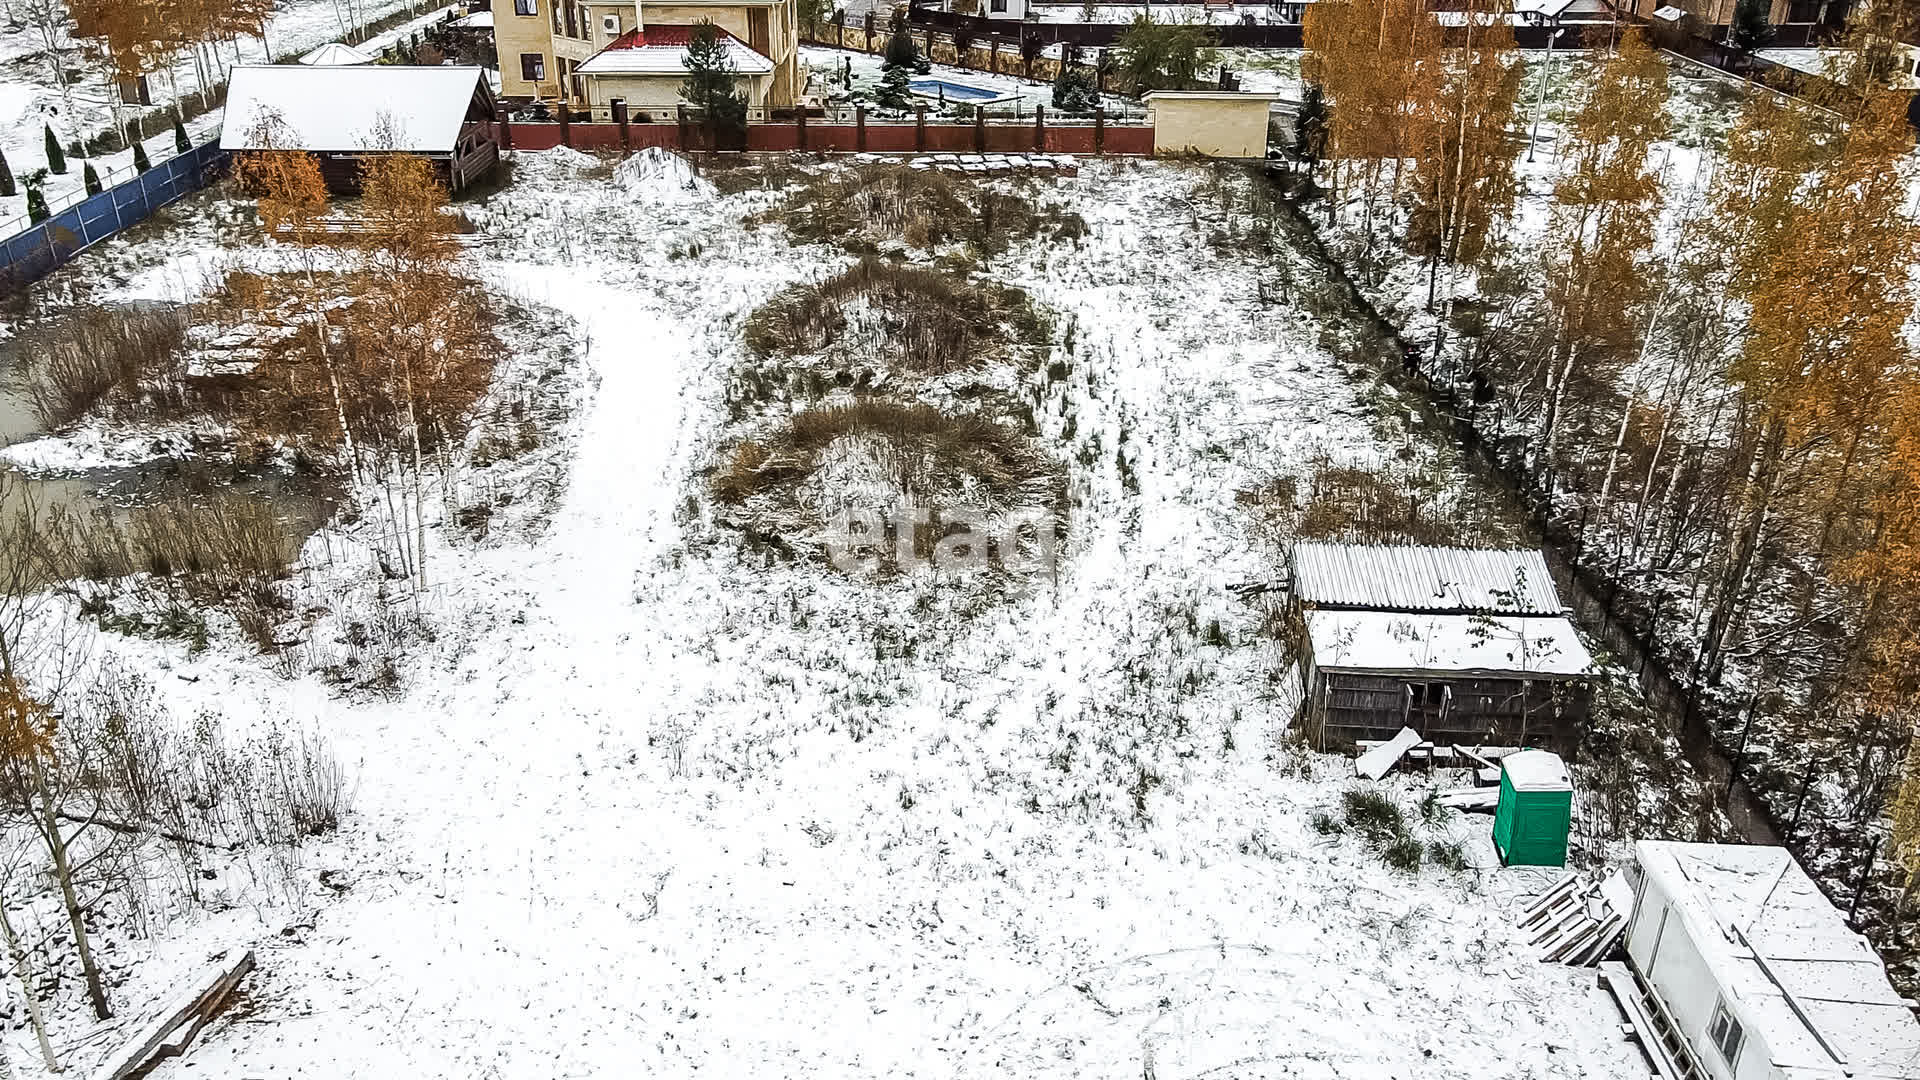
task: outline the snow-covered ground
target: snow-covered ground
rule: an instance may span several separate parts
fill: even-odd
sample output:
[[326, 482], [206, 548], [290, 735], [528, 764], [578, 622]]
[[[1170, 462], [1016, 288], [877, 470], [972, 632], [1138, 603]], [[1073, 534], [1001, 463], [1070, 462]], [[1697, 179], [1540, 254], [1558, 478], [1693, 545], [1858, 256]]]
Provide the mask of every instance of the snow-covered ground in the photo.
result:
[[[84, 140], [113, 126], [113, 112], [102, 65], [81, 59], [80, 45], [63, 35], [68, 65], [85, 75], [63, 94], [50, 73], [40, 31], [29, 25], [0, 27], [0, 148], [21, 185], [15, 197], [0, 197], [0, 235], [9, 235], [25, 224], [25, 177], [48, 166], [43, 135], [49, 125], [65, 150], [71, 141]], [[347, 16], [337, 0], [284, 0], [269, 22], [265, 37], [274, 57], [296, 55], [343, 36]], [[148, 137], [144, 140], [149, 159], [156, 162], [175, 152], [171, 124], [173, 101], [198, 91], [196, 67], [183, 55], [173, 69], [148, 76], [153, 107], [128, 106], [122, 110], [123, 123], [139, 118]], [[82, 162], [70, 155], [66, 174], [48, 176], [42, 188], [55, 210], [84, 191]], [[444, 18], [446, 11], [464, 10], [464, 3], [434, 8], [360, 46], [371, 54], [411, 32]], [[107, 186], [133, 175], [133, 151], [129, 148], [89, 158]], [[364, 0], [353, 7], [362, 23], [373, 23], [403, 10], [428, 8], [421, 0]], [[271, 62], [259, 38], [241, 38], [219, 52], [221, 65]], [[197, 144], [219, 129], [218, 109], [186, 122], [190, 138]]]
[[[1458, 470], [1341, 324], [1312, 302], [1311, 263], [1289, 250], [1263, 256], [1220, 239], [1247, 194], [1245, 177], [1177, 163], [1096, 163], [1036, 191], [1087, 219], [1084, 239], [1024, 244], [981, 265], [1055, 314], [1057, 371], [1031, 384], [1040, 439], [1069, 469], [1070, 536], [1057, 574], [983, 580], [925, 572], [874, 581], [757, 556], [712, 521], [702, 472], [743, 428], [725, 410], [745, 316], [784, 287], [841, 269], [848, 256], [744, 221], [782, 198], [761, 189], [723, 197], [641, 169], [615, 184], [591, 157], [562, 150], [517, 156], [514, 185], [470, 212], [483, 231], [469, 268], [501, 291], [558, 310], [573, 325], [553, 343], [578, 355], [585, 408], [561, 438], [572, 454], [556, 516], [541, 538], [478, 546], [435, 539], [429, 564], [432, 640], [407, 657], [392, 697], [339, 697], [311, 676], [287, 681], [234, 640], [204, 650], [101, 633], [94, 648], [153, 674], [157, 696], [180, 716], [264, 717], [325, 734], [349, 768], [355, 806], [339, 834], [301, 849], [301, 892], [181, 919], [143, 949], [125, 1004], [135, 1014], [221, 949], [257, 949], [247, 1007], [155, 1077], [1034, 1076], [1597, 1077], [1646, 1071], [1589, 973], [1533, 963], [1511, 927], [1516, 906], [1550, 875], [1498, 868], [1483, 818], [1451, 817], [1432, 830], [1465, 843], [1472, 870], [1391, 871], [1359, 843], [1309, 827], [1351, 781], [1348, 762], [1309, 754], [1284, 738], [1297, 695], [1258, 605], [1226, 586], [1272, 579], [1280, 551], [1246, 498], [1312, 461], [1404, 458]], [[123, 288], [198, 281], [158, 261]], [[81, 260], [117, 259], [161, 237], [116, 241]], [[30, 1060], [23, 1031], [9, 1032], [15, 1066]], [[1385, 785], [1410, 804], [1420, 781]]]

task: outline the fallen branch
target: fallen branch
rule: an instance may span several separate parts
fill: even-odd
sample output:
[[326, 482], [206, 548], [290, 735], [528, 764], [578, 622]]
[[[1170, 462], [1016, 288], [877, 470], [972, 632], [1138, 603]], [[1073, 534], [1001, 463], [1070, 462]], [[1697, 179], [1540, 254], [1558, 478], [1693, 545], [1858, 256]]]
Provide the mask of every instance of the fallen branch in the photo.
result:
[[222, 844], [192, 837], [154, 825], [123, 822], [91, 815], [81, 815], [62, 810], [57, 815], [60, 820], [85, 825], [96, 825], [124, 835], [147, 835], [177, 843], [182, 843], [219, 851], [233, 851], [239, 844]]

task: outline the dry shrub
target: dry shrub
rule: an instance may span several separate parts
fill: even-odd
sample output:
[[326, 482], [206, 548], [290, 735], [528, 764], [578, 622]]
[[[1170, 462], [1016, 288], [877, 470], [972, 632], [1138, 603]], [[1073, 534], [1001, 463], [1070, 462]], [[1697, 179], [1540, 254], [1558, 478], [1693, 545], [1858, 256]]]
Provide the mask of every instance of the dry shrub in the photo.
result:
[[878, 163], [841, 170], [825, 171], [807, 176], [783, 209], [771, 211], [759, 219], [783, 222], [795, 239], [808, 242], [837, 243], [864, 250], [904, 240], [908, 246], [926, 251], [961, 241], [987, 253], [1003, 251], [1010, 243], [1043, 235], [1071, 238], [1085, 234], [1086, 226], [1078, 216], [1054, 204], [1037, 205], [1023, 193], [985, 186], [947, 173], [890, 163]]
[[1302, 539], [1370, 543], [1409, 543], [1446, 546], [1462, 544], [1466, 531], [1447, 498], [1447, 479], [1402, 463], [1375, 465], [1336, 464], [1324, 458], [1317, 459], [1293, 534]]
[[72, 738], [84, 742], [88, 760], [94, 764], [100, 801], [115, 815], [220, 848], [255, 844], [288, 845], [335, 830], [349, 806], [350, 794], [344, 770], [323, 739], [306, 733], [284, 731], [271, 722], [248, 724], [251, 734], [243, 738], [226, 733], [219, 715], [202, 712], [189, 726], [166, 714], [146, 677], [110, 662], [70, 709]]
[[158, 610], [118, 611], [112, 600], [117, 584], [83, 599], [83, 609], [105, 628], [147, 636], [185, 638], [199, 644], [207, 637], [201, 608], [224, 610], [263, 653], [276, 649], [275, 629], [288, 615], [288, 602], [278, 583], [294, 553], [287, 531], [271, 503], [222, 489], [179, 496], [130, 510], [124, 522], [102, 511], [77, 516], [57, 508], [47, 511], [32, 527], [35, 549], [30, 578], [42, 583], [117, 582], [134, 574], [147, 574], [159, 595]]
[[810, 355], [839, 347], [866, 359], [878, 353], [899, 367], [924, 374], [943, 374], [1005, 354], [1012, 346], [1043, 346], [1051, 330], [1020, 289], [987, 282], [970, 282], [941, 272], [868, 259], [823, 282], [792, 287], [762, 306], [748, 320], [744, 332], [747, 345], [758, 357]]
[[88, 307], [75, 312], [44, 332], [36, 333], [25, 348], [28, 396], [37, 418], [46, 428], [56, 428], [74, 420], [105, 403], [121, 418], [137, 416], [177, 398], [178, 388], [170, 378], [177, 374], [179, 356], [189, 324], [183, 309], [123, 309]]

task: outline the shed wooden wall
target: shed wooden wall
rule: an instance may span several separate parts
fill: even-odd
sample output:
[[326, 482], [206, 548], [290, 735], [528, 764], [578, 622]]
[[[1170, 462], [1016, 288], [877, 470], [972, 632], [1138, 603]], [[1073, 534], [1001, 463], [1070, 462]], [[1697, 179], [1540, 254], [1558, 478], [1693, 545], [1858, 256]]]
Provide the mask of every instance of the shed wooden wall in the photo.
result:
[[[1398, 674], [1331, 672], [1308, 668], [1309, 721], [1316, 743], [1322, 747], [1362, 740], [1389, 739], [1404, 726], [1412, 727], [1430, 742], [1472, 745], [1548, 747], [1570, 757], [1576, 750], [1589, 710], [1589, 689], [1584, 681], [1566, 680], [1454, 677], [1440, 671], [1415, 678]], [[1452, 688], [1453, 698], [1445, 718], [1416, 708], [1410, 716], [1406, 707], [1408, 684], [1416, 682], [1443, 683]]]

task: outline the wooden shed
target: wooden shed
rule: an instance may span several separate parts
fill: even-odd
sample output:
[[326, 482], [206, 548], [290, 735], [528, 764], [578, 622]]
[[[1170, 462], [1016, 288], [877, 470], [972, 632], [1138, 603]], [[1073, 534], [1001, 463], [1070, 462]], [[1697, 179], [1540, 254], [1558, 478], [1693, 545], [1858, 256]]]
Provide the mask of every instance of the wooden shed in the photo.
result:
[[1541, 746], [1572, 754], [1587, 716], [1593, 659], [1564, 612], [1539, 551], [1493, 551], [1405, 546], [1362, 546], [1303, 542], [1294, 546], [1292, 604], [1301, 650], [1307, 732], [1318, 747], [1391, 738], [1404, 726], [1430, 741], [1476, 745]]
[[1841, 1080], [1845, 1077], [1920, 1080], [1920, 1027], [1908, 1002], [1892, 987], [1880, 958], [1864, 938], [1854, 931], [1787, 851], [1779, 847], [1640, 841], [1635, 846], [1637, 883], [1625, 945], [1634, 978], [1628, 987], [1610, 984], [1632, 1016], [1654, 1028], [1642, 1040], [1663, 1072], [1725, 1080]]
[[481, 67], [379, 65], [335, 66], [268, 65], [233, 68], [220, 147], [226, 150], [303, 150], [317, 155], [329, 190], [347, 195], [358, 191], [361, 159], [370, 153], [409, 152], [430, 159], [450, 192], [457, 193], [492, 171], [499, 159], [494, 100]]

